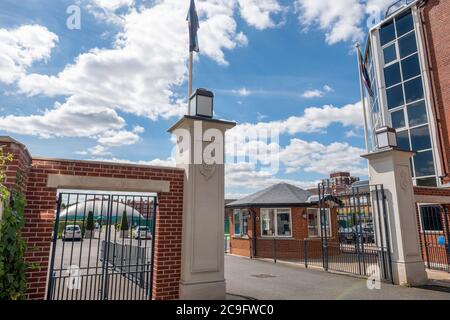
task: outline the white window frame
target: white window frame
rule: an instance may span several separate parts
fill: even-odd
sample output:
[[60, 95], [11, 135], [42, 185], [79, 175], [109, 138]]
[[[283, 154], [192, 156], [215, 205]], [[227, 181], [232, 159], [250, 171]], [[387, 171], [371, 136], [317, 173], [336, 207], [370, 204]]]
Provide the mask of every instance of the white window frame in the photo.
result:
[[[241, 238], [246, 237], [249, 235], [247, 233], [243, 233], [244, 221], [244, 215], [246, 215], [247, 214], [246, 209], [233, 209], [233, 237], [237, 237]], [[240, 233], [238, 234], [235, 233], [236, 219], [236, 215], [238, 215], [239, 219], [239, 229]], [[248, 218], [247, 220], [247, 232], [248, 230]]]
[[[307, 224], [308, 238], [317, 238], [321, 237], [321, 215], [319, 209], [320, 208], [307, 208]], [[318, 235], [311, 235], [310, 236], [309, 231], [308, 210], [313, 210], [316, 212], [317, 216], [317, 226], [316, 224], [317, 230]], [[328, 232], [329, 230], [327, 237], [332, 237], [333, 232], [332, 231], [331, 211], [330, 208], [322, 208], [322, 210], [326, 210], [327, 212], [328, 220], [327, 218], [328, 224]]]
[[[260, 233], [261, 237], [268, 238], [292, 238], [293, 236], [293, 231], [292, 212], [291, 208], [261, 208], [260, 211]], [[264, 212], [268, 212], [273, 209], [275, 214], [273, 224], [273, 228], [276, 233], [277, 234], [269, 235], [263, 235], [263, 216]], [[278, 235], [278, 231], [277, 218], [278, 213], [282, 214], [289, 213], [290, 235]]]
[[[442, 170], [441, 157], [437, 141], [437, 132], [435, 118], [432, 109], [432, 94], [430, 90], [430, 82], [426, 64], [426, 56], [424, 46], [423, 32], [422, 27], [415, 2], [413, 2], [391, 15], [388, 19], [393, 19], [410, 9], [413, 17], [414, 30], [411, 30], [398, 38], [396, 28], [395, 29], [396, 39], [382, 46], [381, 47], [379, 32], [382, 25], [385, 21], [371, 28], [369, 32], [369, 38], [371, 54], [374, 60], [377, 78], [374, 80], [377, 82], [379, 95], [379, 105], [385, 124], [392, 126], [391, 117], [391, 113], [403, 109], [406, 124], [409, 126], [409, 119], [407, 118], [406, 103], [399, 107], [388, 110], [387, 105], [387, 95], [385, 86], [384, 71], [385, 67], [405, 59], [418, 53], [424, 92], [424, 98], [428, 119], [428, 123], [432, 148], [420, 151], [422, 152], [431, 150], [432, 152], [435, 170], [435, 175], [417, 177], [414, 162], [411, 164], [414, 175], [412, 178], [414, 185], [417, 185], [417, 180], [434, 177], [438, 187], [442, 186], [442, 182], [439, 178], [442, 174]], [[400, 59], [398, 40], [415, 31], [417, 47], [417, 51], [406, 57]], [[388, 64], [384, 65], [384, 58], [383, 49], [394, 43], [396, 43], [397, 60], [393, 61]], [[411, 142], [410, 131], [413, 128], [404, 127], [397, 131], [404, 131], [408, 130], [408, 136]], [[401, 71], [402, 84], [404, 83], [402, 69]], [[410, 102], [409, 105], [415, 102]], [[407, 80], [413, 80], [413, 78]]]

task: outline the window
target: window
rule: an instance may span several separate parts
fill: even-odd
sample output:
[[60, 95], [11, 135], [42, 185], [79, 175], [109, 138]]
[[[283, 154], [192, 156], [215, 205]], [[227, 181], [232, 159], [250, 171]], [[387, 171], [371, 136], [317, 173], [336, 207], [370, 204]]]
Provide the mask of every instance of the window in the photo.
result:
[[437, 185], [436, 178], [434, 177], [430, 177], [432, 178], [427, 178], [417, 179], [416, 181], [418, 186], [431, 187], [436, 187]]
[[391, 113], [392, 121], [392, 127], [396, 129], [401, 128], [405, 126], [405, 118], [403, 109], [395, 112], [393, 112]]
[[420, 102], [413, 103], [409, 105], [408, 105], [407, 109], [409, 121], [409, 125], [412, 126], [417, 126], [422, 124], [426, 124], [428, 122], [427, 117], [425, 102], [426, 101], [418, 101]]
[[402, 60], [402, 70], [404, 82], [405, 81], [421, 74], [420, 66], [418, 56], [418, 54], [414, 54], [414, 55]]
[[403, 37], [398, 40], [399, 46], [400, 57], [403, 58], [408, 56], [416, 52], [417, 50], [415, 32], [413, 32]]
[[404, 104], [404, 99], [402, 86], [401, 84], [399, 85], [391, 88], [387, 90], [388, 109], [391, 109], [400, 106]]
[[[379, 31], [379, 35], [383, 59], [379, 67], [384, 73], [384, 85], [385, 89], [388, 115], [391, 126], [397, 130], [397, 143], [399, 148], [411, 150], [416, 152], [411, 161], [411, 169], [416, 185], [427, 186], [437, 186], [438, 182], [435, 162], [436, 156], [433, 151], [428, 106], [426, 101], [422, 75], [422, 67], [419, 53], [415, 27], [415, 18], [409, 8], [382, 25]], [[380, 99], [381, 103], [385, 99]]]
[[411, 129], [410, 134], [411, 132], [411, 138], [412, 150], [414, 151], [427, 149], [431, 149], [431, 141], [428, 126], [423, 126], [417, 128]]
[[433, 157], [432, 151], [430, 150], [431, 151], [419, 152], [414, 156], [414, 165], [417, 177], [428, 176], [435, 175], [435, 173]]
[[289, 237], [292, 235], [291, 220], [291, 213], [290, 209], [261, 209], [261, 236], [268, 236]]
[[322, 215], [319, 214], [319, 208], [307, 208], [307, 213], [308, 237], [317, 237], [321, 236], [322, 229], [326, 231], [327, 236], [331, 236], [331, 232], [330, 223], [331, 220], [330, 211], [328, 208], [322, 208]]
[[397, 60], [396, 44], [395, 43], [383, 49], [384, 59], [384, 63], [387, 64], [388, 64], [396, 60]]
[[423, 90], [422, 79], [423, 78], [419, 77], [404, 83], [406, 84], [405, 85], [405, 91], [406, 103], [408, 103], [416, 101], [424, 98], [424, 94]]
[[438, 232], [443, 231], [443, 225], [440, 206], [432, 205], [429, 205], [425, 206], [420, 206], [421, 226], [422, 231], [433, 231]]
[[380, 38], [381, 44], [382, 46], [392, 41], [396, 38], [395, 30], [393, 21], [390, 21], [382, 26], [380, 30]]
[[244, 209], [235, 209], [234, 212], [234, 236], [246, 236], [248, 232], [248, 211]]
[[385, 68], [384, 72], [385, 78], [386, 87], [390, 87], [401, 82], [401, 78], [400, 71], [399, 63], [395, 63], [395, 64], [389, 66]]
[[411, 12], [410, 11], [396, 19], [396, 22], [397, 36], [400, 37], [405, 34], [414, 29], [414, 26]]
[[410, 144], [408, 132], [406, 129], [405, 131], [397, 132], [397, 144], [400, 149], [409, 150], [410, 150]]

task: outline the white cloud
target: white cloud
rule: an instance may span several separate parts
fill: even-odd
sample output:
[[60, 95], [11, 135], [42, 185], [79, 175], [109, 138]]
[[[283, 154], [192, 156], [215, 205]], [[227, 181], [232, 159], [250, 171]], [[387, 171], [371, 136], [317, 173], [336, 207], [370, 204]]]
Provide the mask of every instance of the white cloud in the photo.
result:
[[232, 163], [226, 164], [225, 171], [225, 183], [227, 190], [235, 188], [244, 189], [254, 192], [278, 183], [284, 182], [292, 184], [302, 188], [310, 188], [316, 186], [318, 181], [302, 181], [291, 179], [284, 179], [275, 177], [271, 172], [257, 170], [254, 165], [246, 163]]
[[83, 155], [103, 156], [111, 155], [111, 152], [108, 151], [108, 148], [100, 145], [98, 145], [91, 148], [89, 148], [85, 151], [77, 151], [76, 154]]
[[282, 6], [275, 0], [238, 0], [239, 5], [240, 9], [240, 13], [243, 19], [250, 25], [260, 30], [277, 26], [272, 17], [272, 14], [276, 14], [282, 12], [283, 10]]
[[109, 131], [102, 133], [102, 135], [98, 138], [98, 142], [103, 145], [111, 147], [114, 147], [126, 145], [131, 145], [137, 143], [140, 139], [139, 135], [134, 132], [126, 131], [127, 130], [122, 130], [120, 131]]
[[[113, 2], [99, 0], [88, 2], [91, 6], [109, 11], [121, 17], [120, 31], [116, 36], [111, 48], [94, 48], [79, 55], [71, 64], [67, 64], [63, 70], [56, 75], [31, 74], [16, 76], [11, 81], [17, 80], [19, 92], [28, 96], [66, 97], [66, 101], [47, 109], [43, 115], [14, 116], [0, 117], [0, 129], [7, 131], [47, 137], [54, 136], [82, 136], [96, 138], [100, 144], [114, 146], [120, 143], [128, 144], [138, 141], [140, 132], [124, 131], [126, 123], [119, 113], [128, 113], [154, 120], [171, 118], [185, 114], [186, 99], [175, 93], [176, 87], [184, 84], [187, 78], [187, 56], [188, 48], [186, 15], [188, 4], [177, 0], [159, 0], [150, 7], [134, 7], [134, 1], [118, 0]], [[218, 64], [227, 65], [224, 50], [230, 50], [247, 43], [247, 39], [243, 33], [237, 31], [237, 25], [233, 15], [237, 5], [234, 1], [212, 0], [199, 2], [201, 54], [215, 60]], [[37, 52], [28, 50], [32, 59], [23, 59], [22, 66], [29, 66], [33, 60], [47, 58], [56, 40], [49, 36], [47, 50], [41, 49]], [[123, 12], [115, 10], [123, 7], [128, 9]], [[34, 48], [42, 47], [32, 42]], [[23, 34], [20, 41], [25, 42]]]
[[251, 134], [255, 135], [259, 132], [273, 132], [277, 131], [281, 134], [288, 133], [292, 135], [298, 133], [308, 133], [321, 132], [333, 123], [338, 123], [346, 127], [350, 126], [361, 127], [363, 123], [362, 106], [360, 102], [356, 103], [346, 105], [340, 108], [329, 105], [325, 105], [321, 107], [312, 107], [306, 108], [302, 116], [294, 116], [287, 118], [289, 119], [267, 122], [260, 122], [256, 124], [244, 123], [238, 125], [228, 132], [230, 140], [237, 139], [241, 139]]
[[333, 91], [333, 90], [330, 86], [326, 85], [321, 89], [307, 90], [301, 95], [305, 98], [317, 98], [325, 96], [325, 94]]
[[94, 5], [100, 8], [110, 11], [114, 11], [120, 8], [125, 7], [131, 6], [134, 4], [134, 0], [91, 0], [93, 4]]
[[46, 60], [50, 57], [51, 50], [55, 47], [58, 40], [57, 35], [51, 32], [45, 27], [37, 25], [26, 25], [13, 29], [0, 29], [0, 82], [11, 84], [21, 77], [32, 64], [37, 61]]
[[70, 99], [64, 104], [56, 103], [53, 109], [49, 110], [45, 110], [44, 114], [40, 115], [21, 116], [9, 115], [4, 117], [0, 117], [0, 129], [10, 132], [21, 134], [40, 136], [44, 138], [55, 137], [95, 137], [108, 130], [117, 130], [122, 129], [125, 125], [125, 120], [117, 114], [114, 110], [107, 108], [100, 108], [96, 106], [75, 104]]
[[303, 27], [307, 29], [313, 25], [326, 32], [326, 42], [331, 45], [341, 41], [357, 41], [363, 39], [364, 33], [360, 25], [366, 13], [364, 4], [357, 0], [296, 0], [295, 4], [298, 15], [299, 22]]
[[326, 145], [316, 142], [309, 142], [299, 139], [292, 139], [289, 145], [281, 150], [279, 156], [280, 161], [285, 165], [287, 173], [300, 172], [317, 173], [327, 175], [331, 172], [336, 171], [347, 171], [357, 175], [364, 175], [368, 173], [365, 167], [365, 162], [360, 156], [365, 150], [349, 145], [348, 143], [336, 142]]
[[90, 158], [86, 160], [88, 160], [119, 163], [130, 164], [145, 165], [154, 166], [171, 167], [175, 167], [176, 165], [175, 159], [174, 159], [170, 157], [166, 159], [159, 159], [159, 158], [147, 161], [143, 160], [137, 161], [133, 161], [125, 159], [115, 158], [117, 157], [107, 158], [103, 158], [98, 157], [94, 158]]

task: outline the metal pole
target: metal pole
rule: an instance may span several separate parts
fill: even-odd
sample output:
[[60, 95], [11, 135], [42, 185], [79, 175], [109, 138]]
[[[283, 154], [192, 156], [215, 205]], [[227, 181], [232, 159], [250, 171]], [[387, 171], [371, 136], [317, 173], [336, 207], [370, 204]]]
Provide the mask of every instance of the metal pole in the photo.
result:
[[364, 124], [365, 143], [366, 147], [366, 152], [369, 153], [369, 143], [368, 126], [366, 110], [365, 95], [363, 82], [362, 71], [361, 73], [362, 66], [361, 55], [360, 44], [357, 42], [355, 46], [356, 47], [358, 64], [358, 71], [360, 83], [361, 99], [363, 108]]
[[62, 193], [60, 193], [58, 198], [57, 205], [57, 211], [55, 219], [54, 226], [52, 242], [52, 250], [50, 262], [50, 266], [48, 276], [48, 283], [47, 300], [52, 300], [52, 295], [54, 283], [53, 273], [54, 265], [56, 250], [57, 242], [59, 227], [59, 219], [61, 207], [62, 199]]
[[188, 102], [192, 94], [193, 89], [193, 52], [191, 51], [189, 55], [189, 75], [188, 92]]
[[157, 212], [157, 207], [159, 204], [158, 198], [156, 196], [153, 201], [154, 201], [153, 210], [153, 221], [151, 251], [151, 260], [150, 265], [151, 271], [149, 300], [153, 300], [153, 286], [154, 282], [153, 280], [155, 268], [154, 269], [155, 251], [156, 234]]

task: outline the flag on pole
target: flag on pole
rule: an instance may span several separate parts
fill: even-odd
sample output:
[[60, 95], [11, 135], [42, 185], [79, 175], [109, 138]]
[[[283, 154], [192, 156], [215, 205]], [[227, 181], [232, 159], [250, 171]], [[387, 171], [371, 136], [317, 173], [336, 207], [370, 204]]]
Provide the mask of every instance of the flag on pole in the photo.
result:
[[189, 27], [189, 43], [190, 47], [189, 50], [191, 52], [196, 51], [194, 52], [199, 52], [198, 36], [197, 34], [199, 27], [199, 22], [194, 0], [191, 0], [190, 4], [189, 13], [188, 11], [187, 19]]
[[363, 78], [363, 81], [367, 90], [367, 91], [372, 98], [374, 96], [374, 92], [372, 90], [372, 85], [371, 80], [369, 74], [367, 70], [367, 66], [364, 59], [363, 58], [360, 49], [359, 52], [361, 64], [360, 67]]

